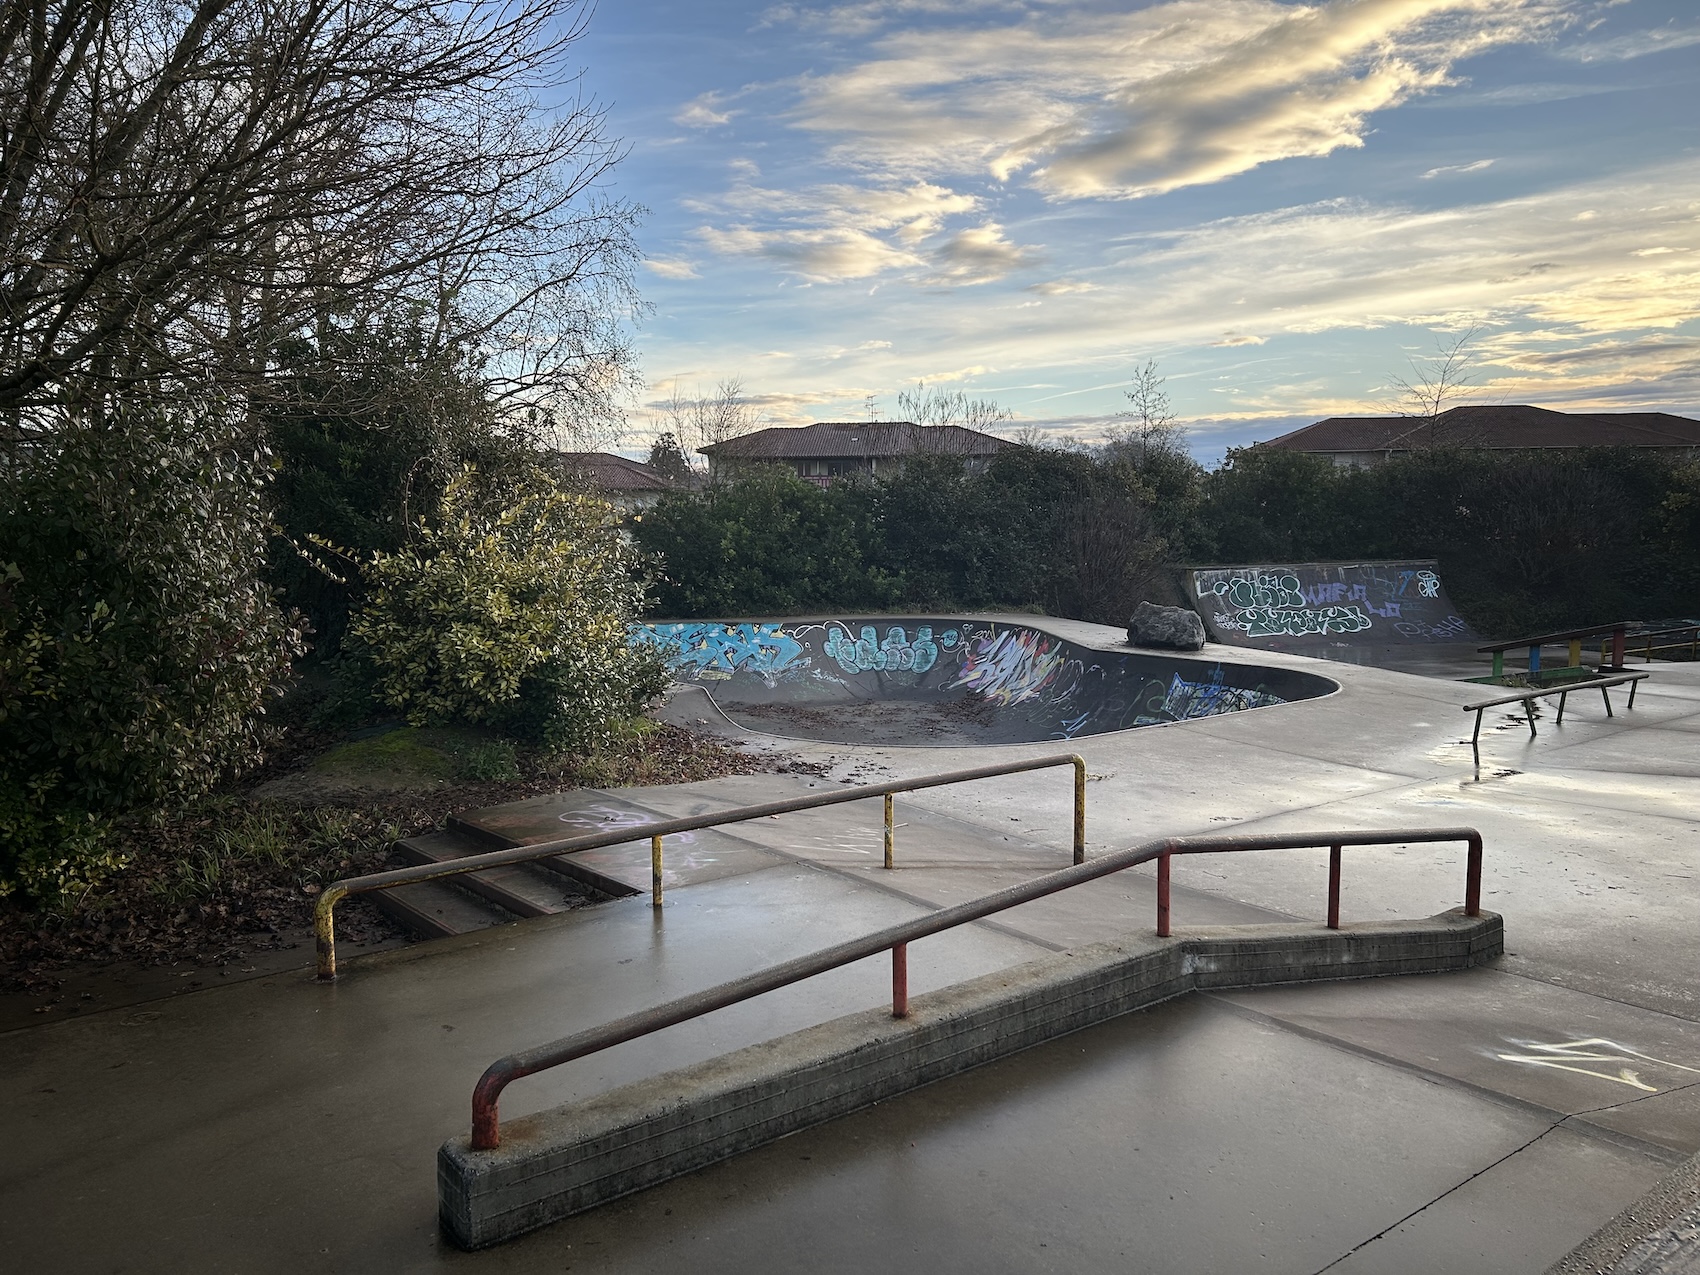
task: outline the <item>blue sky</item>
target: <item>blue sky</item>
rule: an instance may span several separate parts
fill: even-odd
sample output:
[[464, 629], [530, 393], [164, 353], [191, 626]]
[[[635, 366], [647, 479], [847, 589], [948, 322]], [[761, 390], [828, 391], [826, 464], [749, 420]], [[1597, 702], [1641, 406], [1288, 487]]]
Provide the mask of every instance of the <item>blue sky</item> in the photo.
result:
[[775, 424], [865, 417], [869, 395], [886, 418], [917, 381], [992, 399], [1056, 436], [1092, 441], [1112, 422], [1134, 366], [1155, 358], [1201, 460], [1331, 414], [1385, 411], [1411, 364], [1475, 326], [1473, 386], [1461, 401], [1700, 414], [1700, 12], [1693, 0], [1179, 0], [1073, 3], [1062, 0], [865, 0], [765, 3], [604, 0], [574, 52], [628, 151], [611, 189], [643, 205], [641, 289], [651, 310], [635, 334], [648, 390], [633, 404], [626, 448], [646, 446], [654, 403], [735, 377]]

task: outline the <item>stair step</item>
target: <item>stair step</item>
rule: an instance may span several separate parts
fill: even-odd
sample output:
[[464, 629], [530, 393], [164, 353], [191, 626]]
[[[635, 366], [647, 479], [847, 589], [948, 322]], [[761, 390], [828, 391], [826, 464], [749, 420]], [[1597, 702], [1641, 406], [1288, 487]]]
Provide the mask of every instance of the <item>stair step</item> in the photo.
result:
[[[529, 871], [521, 864], [483, 870], [447, 879], [439, 883], [459, 888], [497, 905], [518, 916], [530, 918], [558, 914], [569, 906], [559, 886], [540, 874]], [[434, 833], [398, 841], [396, 849], [411, 864], [441, 863], [484, 850], [483, 846], [472, 840], [452, 834]]]
[[419, 938], [442, 938], [489, 928], [513, 920], [513, 916], [501, 909], [438, 882], [421, 882], [372, 892], [369, 896], [375, 906]]

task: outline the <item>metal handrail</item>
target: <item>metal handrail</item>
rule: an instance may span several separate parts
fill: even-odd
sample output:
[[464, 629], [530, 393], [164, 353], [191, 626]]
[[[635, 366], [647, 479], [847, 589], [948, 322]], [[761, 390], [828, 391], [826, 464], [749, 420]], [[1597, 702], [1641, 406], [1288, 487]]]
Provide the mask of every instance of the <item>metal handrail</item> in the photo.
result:
[[1519, 638], [1477, 647], [1479, 653], [1497, 653], [1529, 646], [1533, 644], [1546, 645], [1614, 633], [1619, 630], [1626, 631], [1641, 621], [1620, 621], [1602, 625]]
[[1341, 851], [1346, 846], [1464, 841], [1467, 845], [1465, 915], [1480, 915], [1482, 840], [1479, 830], [1463, 826], [1436, 829], [1391, 829], [1292, 834], [1250, 834], [1168, 838], [1147, 842], [1068, 867], [974, 900], [919, 917], [575, 1034], [498, 1059], [487, 1068], [476, 1085], [472, 1101], [472, 1150], [492, 1150], [500, 1145], [498, 1102], [502, 1090], [512, 1082], [888, 950], [892, 956], [894, 1018], [908, 1017], [907, 943], [1152, 860], [1158, 860], [1157, 936], [1170, 936], [1170, 862], [1172, 855], [1330, 847], [1328, 929], [1339, 929]]
[[653, 907], [662, 906], [662, 839], [670, 835], [884, 795], [884, 868], [894, 868], [893, 794], [1061, 766], [1074, 767], [1073, 863], [1081, 864], [1085, 857], [1085, 810], [1086, 762], [1077, 754], [1068, 754], [990, 765], [877, 784], [857, 785], [834, 791], [705, 814], [658, 821], [606, 832], [580, 835], [339, 880], [325, 887], [318, 897], [315, 914], [318, 980], [331, 983], [337, 977], [333, 910], [337, 902], [349, 895], [446, 878], [496, 867], [532, 862], [566, 853], [628, 843], [647, 837], [651, 840]]

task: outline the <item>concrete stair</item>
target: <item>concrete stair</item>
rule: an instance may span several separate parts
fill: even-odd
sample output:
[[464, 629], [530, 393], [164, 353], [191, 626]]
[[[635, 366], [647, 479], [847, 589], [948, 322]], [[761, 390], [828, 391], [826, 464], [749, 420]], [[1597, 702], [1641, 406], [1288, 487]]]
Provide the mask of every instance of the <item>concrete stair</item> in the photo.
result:
[[[424, 882], [376, 892], [371, 896], [376, 906], [418, 938], [440, 938], [483, 929], [518, 919], [541, 917], [636, 893], [635, 889], [584, 866], [563, 860], [498, 867], [432, 882]], [[436, 864], [497, 848], [485, 839], [454, 830], [429, 833], [399, 841], [395, 846], [400, 857], [410, 865]]]

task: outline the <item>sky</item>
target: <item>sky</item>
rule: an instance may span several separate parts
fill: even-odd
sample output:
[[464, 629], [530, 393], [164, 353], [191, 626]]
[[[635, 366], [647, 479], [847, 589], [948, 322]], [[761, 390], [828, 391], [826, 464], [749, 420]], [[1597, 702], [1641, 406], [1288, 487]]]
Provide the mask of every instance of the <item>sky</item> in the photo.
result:
[[1469, 386], [1457, 402], [1538, 404], [1561, 409], [1700, 411], [1700, 11], [1694, 0], [1162, 0], [819, 0], [603, 0], [572, 54], [627, 150], [608, 191], [642, 205], [640, 289], [647, 306], [634, 338], [647, 388], [633, 403], [623, 449], [645, 451], [658, 404], [677, 390], [689, 399], [733, 377], [772, 424], [895, 417], [897, 394], [920, 383], [996, 402], [1056, 441], [1093, 442], [1117, 422], [1134, 369], [1154, 359], [1195, 456], [1204, 461], [1330, 415], [1386, 413], [1432, 357], [1471, 331]]

